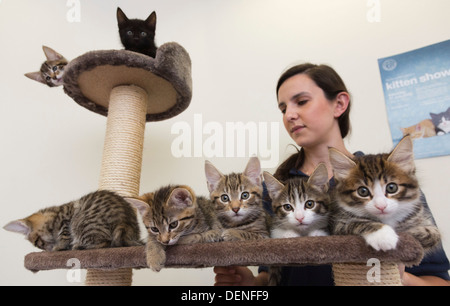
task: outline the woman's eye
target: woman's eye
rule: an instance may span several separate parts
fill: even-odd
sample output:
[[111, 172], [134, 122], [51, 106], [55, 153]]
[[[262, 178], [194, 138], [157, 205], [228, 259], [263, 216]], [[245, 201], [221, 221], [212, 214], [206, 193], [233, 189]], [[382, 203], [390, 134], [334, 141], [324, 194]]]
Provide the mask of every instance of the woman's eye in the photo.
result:
[[220, 198], [223, 203], [229, 202], [229, 200], [230, 200], [228, 195], [224, 194], [220, 196]]
[[241, 195], [241, 199], [245, 200], [249, 198], [250, 195], [249, 192], [243, 192]]
[[366, 197], [370, 196], [370, 192], [368, 188], [364, 187], [359, 187], [357, 190], [358, 195], [362, 197]]

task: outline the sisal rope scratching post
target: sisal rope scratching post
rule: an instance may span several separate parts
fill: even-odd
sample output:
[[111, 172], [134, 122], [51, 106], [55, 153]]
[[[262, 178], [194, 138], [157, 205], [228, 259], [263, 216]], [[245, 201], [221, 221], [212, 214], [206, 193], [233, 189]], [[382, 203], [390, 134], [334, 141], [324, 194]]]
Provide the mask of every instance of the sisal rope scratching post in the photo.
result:
[[[379, 270], [372, 273], [372, 266], [368, 266], [364, 263], [335, 263], [332, 265], [334, 280], [336, 286], [402, 286], [398, 265], [399, 264], [386, 262], [380, 262]], [[374, 275], [373, 273], [379, 273], [379, 275]]]
[[[143, 144], [146, 120], [147, 100], [147, 92], [138, 86], [130, 86], [119, 86], [112, 89], [110, 99], [102, 163], [99, 186], [99, 189], [112, 190], [125, 197], [137, 197], [139, 194], [139, 188], [142, 160]], [[132, 269], [126, 267], [125, 269], [109, 270], [88, 269], [86, 277], [86, 285], [93, 286], [103, 286], [107, 285], [118, 286], [127, 286], [131, 285], [132, 279]]]

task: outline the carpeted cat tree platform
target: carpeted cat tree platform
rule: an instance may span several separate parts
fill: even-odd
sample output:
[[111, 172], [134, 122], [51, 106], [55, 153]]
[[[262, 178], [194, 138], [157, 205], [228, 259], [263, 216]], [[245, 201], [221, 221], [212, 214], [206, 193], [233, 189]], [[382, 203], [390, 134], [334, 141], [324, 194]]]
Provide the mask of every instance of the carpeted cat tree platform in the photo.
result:
[[[179, 114], [188, 107], [192, 96], [191, 61], [185, 49], [176, 43], [168, 43], [160, 46], [154, 59], [138, 53], [122, 50], [97, 51], [89, 52], [73, 60], [66, 66], [64, 78], [64, 90], [75, 102], [91, 111], [107, 116], [107, 124], [99, 188], [115, 191], [126, 198], [139, 196], [139, 190], [145, 126], [146, 122], [168, 119]], [[400, 285], [397, 263], [403, 263], [408, 266], [420, 263], [423, 254], [422, 247], [410, 236], [402, 235], [397, 250], [386, 252], [377, 252], [367, 246], [361, 237], [347, 236], [312, 237], [234, 242], [223, 242], [189, 245], [168, 246], [166, 268], [191, 268], [236, 265], [294, 265], [333, 264], [335, 283], [339, 285]], [[146, 268], [145, 250], [144, 246], [77, 251], [39, 252], [28, 254], [25, 258], [25, 267], [32, 271], [72, 268], [67, 265], [69, 259], [76, 258], [80, 260], [81, 268], [87, 269], [86, 285], [132, 285], [132, 268]], [[372, 266], [366, 264], [371, 257], [380, 260], [381, 282], [368, 283], [367, 275]]]

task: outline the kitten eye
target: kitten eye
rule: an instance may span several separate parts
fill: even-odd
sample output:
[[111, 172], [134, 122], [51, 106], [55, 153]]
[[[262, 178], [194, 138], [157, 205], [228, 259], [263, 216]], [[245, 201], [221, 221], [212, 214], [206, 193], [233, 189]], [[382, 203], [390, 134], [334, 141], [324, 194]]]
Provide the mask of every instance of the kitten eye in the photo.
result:
[[51, 77], [50, 76], [46, 76], [46, 80], [49, 81], [51, 80]]
[[315, 202], [311, 200], [309, 200], [305, 202], [305, 208], [308, 209], [313, 209], [315, 206]]
[[142, 32], [140, 33], [141, 37], [146, 37], [147, 35], [147, 33], [146, 32]]
[[52, 69], [54, 72], [57, 71], [58, 67], [57, 66], [53, 66]]
[[158, 233], [159, 232], [158, 228], [154, 227], [150, 227], [150, 230], [154, 233]]
[[362, 197], [366, 197], [370, 196], [370, 192], [368, 188], [364, 187], [359, 187], [357, 190], [358, 195]]
[[288, 204], [284, 204], [283, 206], [284, 210], [289, 211], [293, 211], [293, 209], [292, 205]]
[[220, 198], [223, 203], [229, 202], [229, 200], [230, 200], [228, 195], [224, 194], [220, 196]]
[[389, 183], [386, 187], [386, 192], [392, 194], [398, 191], [398, 185], [395, 183]]
[[243, 192], [241, 195], [241, 199], [244, 200], [248, 199], [250, 196], [249, 192]]
[[173, 229], [177, 227], [178, 225], [178, 221], [175, 221], [169, 224], [169, 229]]
[[129, 30], [128, 32], [127, 30], [127, 35], [132, 36], [133, 35], [133, 31]]

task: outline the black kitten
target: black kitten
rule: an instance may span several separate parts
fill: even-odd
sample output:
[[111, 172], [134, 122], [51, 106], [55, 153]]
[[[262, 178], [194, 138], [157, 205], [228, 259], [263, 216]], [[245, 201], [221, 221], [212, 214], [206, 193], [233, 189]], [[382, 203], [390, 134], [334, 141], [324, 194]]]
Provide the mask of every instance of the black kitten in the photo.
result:
[[117, 19], [121, 41], [126, 50], [137, 52], [148, 55], [154, 58], [156, 55], [157, 48], [154, 41], [156, 25], [156, 13], [152, 12], [146, 20], [134, 19], [128, 19], [122, 10], [118, 6], [117, 11]]

